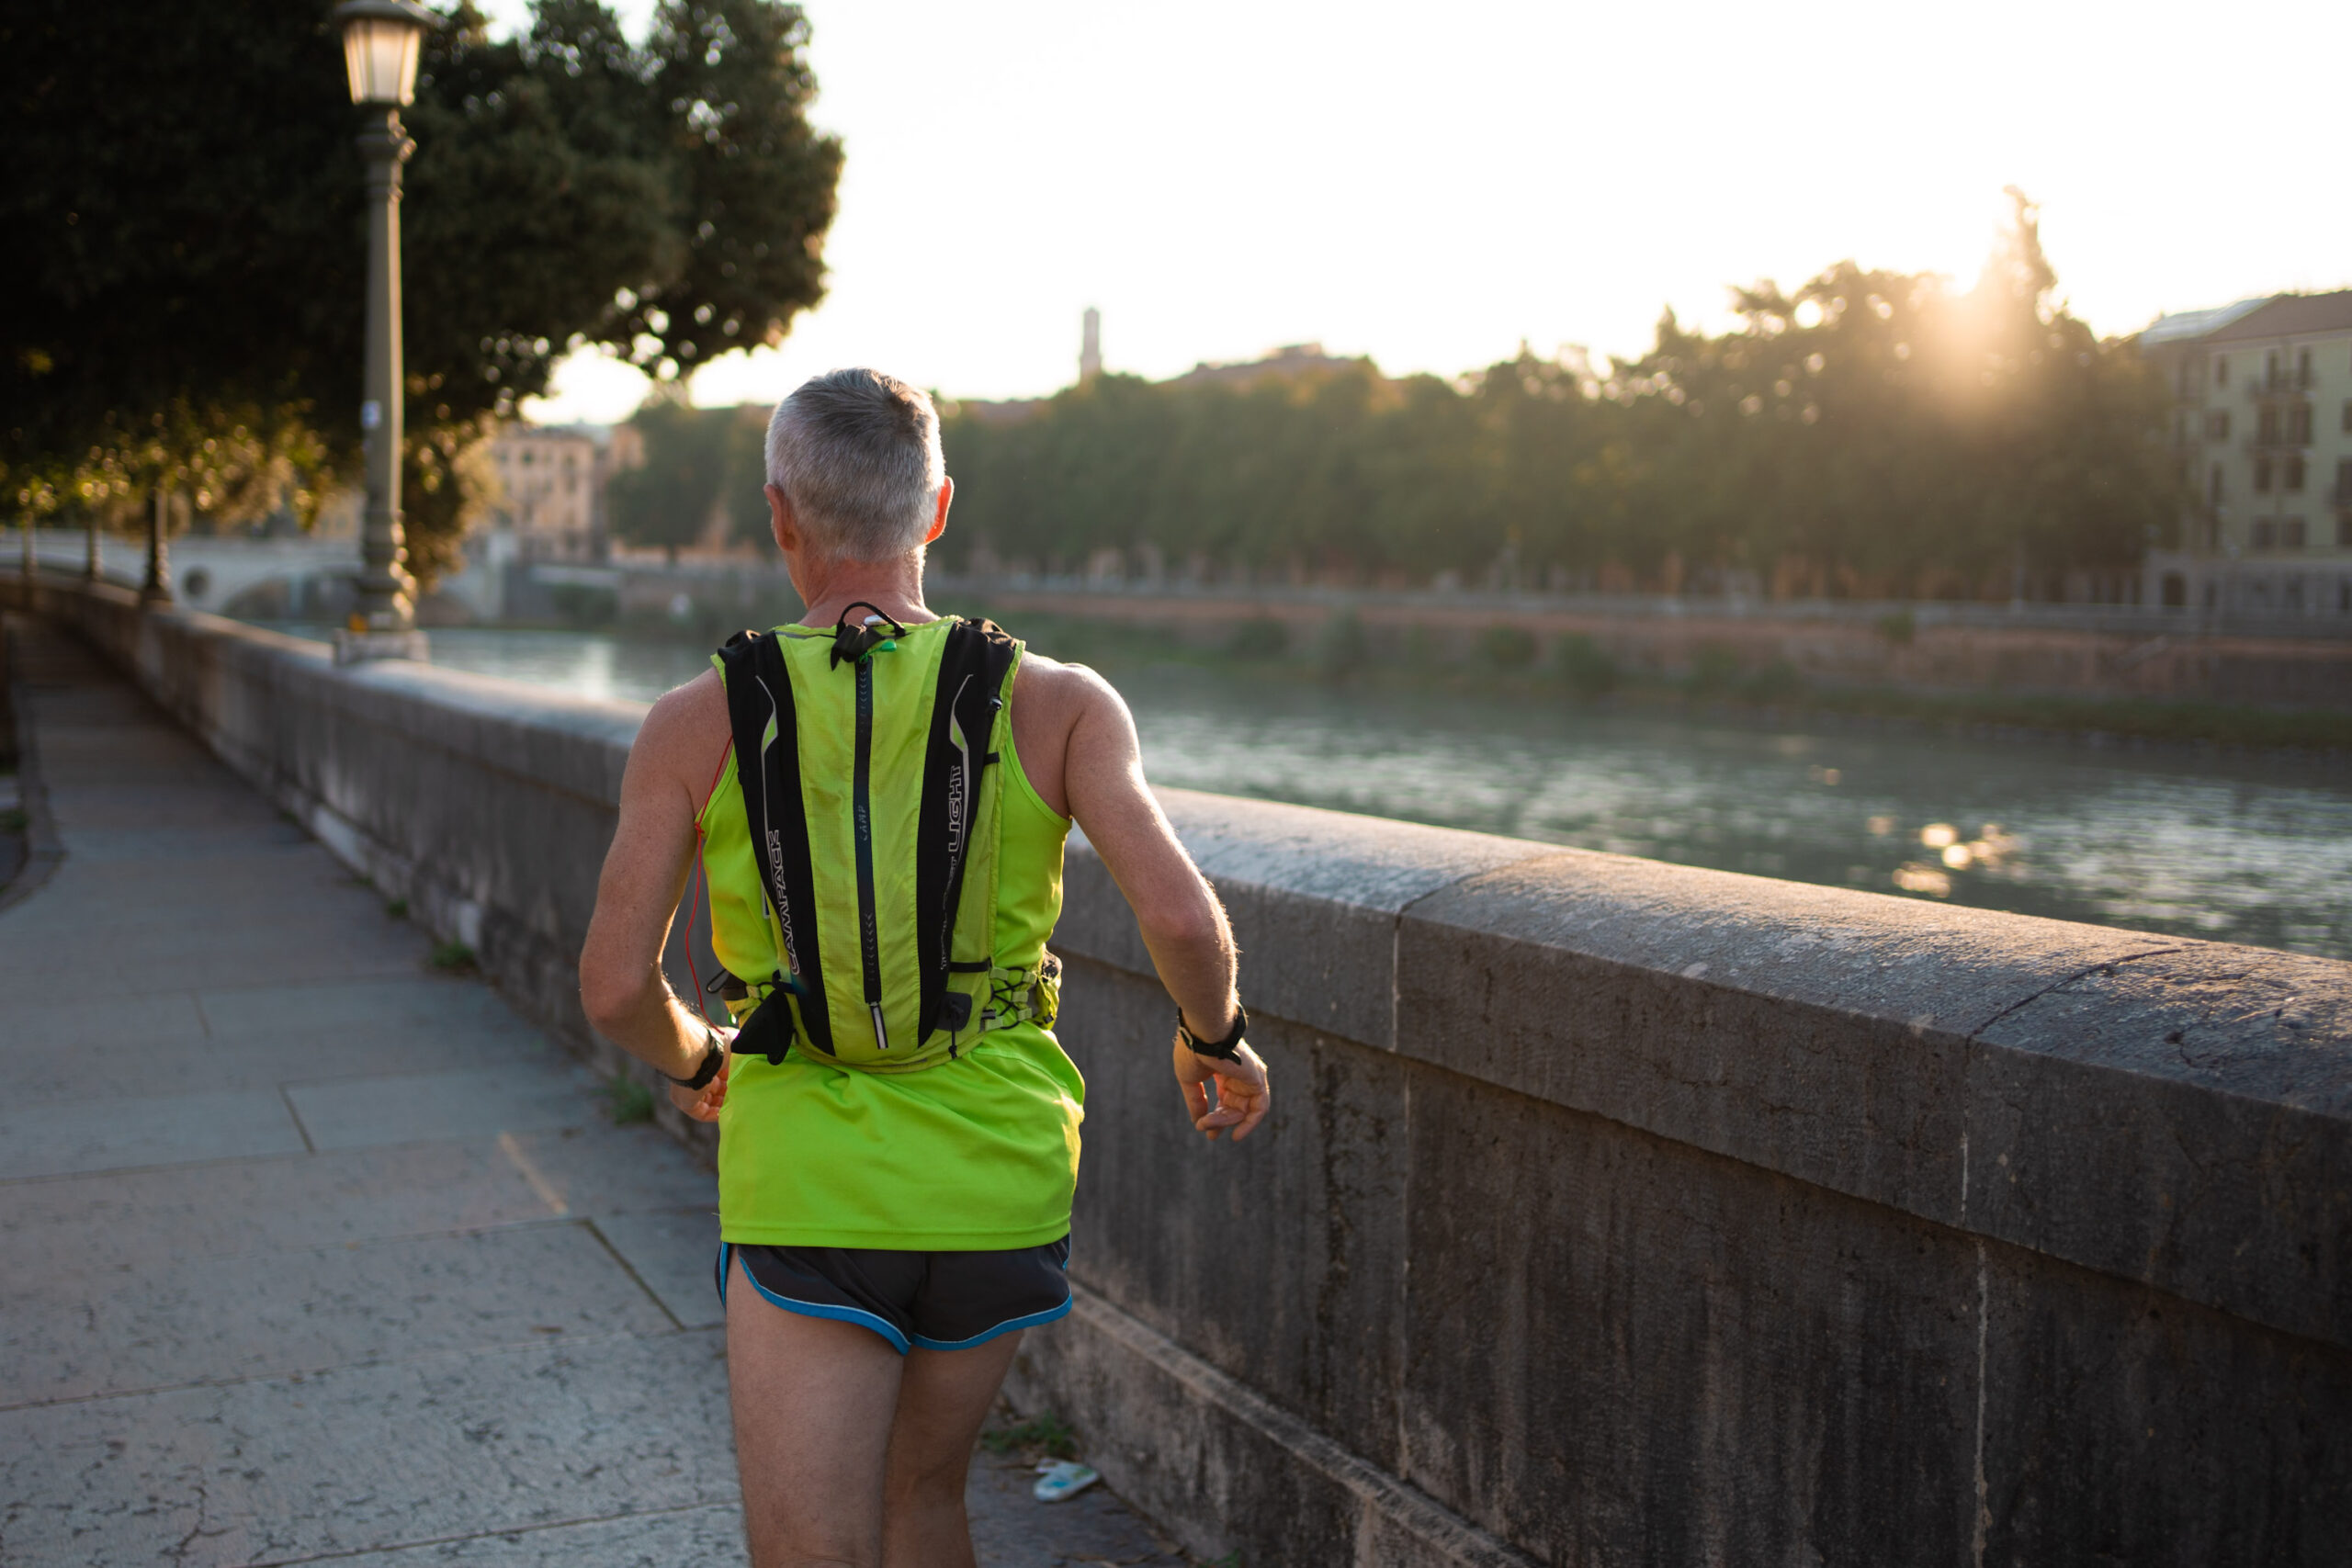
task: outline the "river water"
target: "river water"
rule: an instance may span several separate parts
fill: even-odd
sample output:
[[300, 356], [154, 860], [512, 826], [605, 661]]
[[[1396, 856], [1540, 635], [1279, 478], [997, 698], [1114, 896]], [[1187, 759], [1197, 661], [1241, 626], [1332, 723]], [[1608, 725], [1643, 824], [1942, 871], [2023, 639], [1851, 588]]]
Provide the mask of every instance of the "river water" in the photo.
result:
[[[1135, 711], [1150, 778], [1159, 784], [1330, 807], [1802, 881], [2352, 959], [2352, 771], [2323, 762], [2170, 747], [2101, 747], [2060, 740], [1984, 739], [1872, 728], [1779, 728], [1448, 695], [1399, 697], [1258, 680], [1189, 666], [1157, 665], [1110, 671]], [[434, 661], [591, 696], [649, 700], [708, 667], [698, 649], [562, 632], [444, 630], [431, 634]]]

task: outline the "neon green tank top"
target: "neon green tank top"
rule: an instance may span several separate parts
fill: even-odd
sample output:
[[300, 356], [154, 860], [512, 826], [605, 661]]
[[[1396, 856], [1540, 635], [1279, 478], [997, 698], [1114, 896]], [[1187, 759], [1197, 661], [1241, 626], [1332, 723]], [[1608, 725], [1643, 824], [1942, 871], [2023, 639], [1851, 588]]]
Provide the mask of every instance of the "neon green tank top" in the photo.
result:
[[[992, 1250], [1042, 1245], [1067, 1235], [1079, 1155], [1084, 1082], [1044, 1022], [1025, 1021], [980, 1033], [955, 1055], [914, 1071], [878, 1072], [830, 1060], [796, 1043], [778, 1065], [756, 1055], [735, 1055], [718, 1128], [722, 1238], [734, 1243], [921, 1250]], [[999, 970], [1036, 970], [1061, 908], [1063, 852], [1069, 823], [1036, 795], [1013, 749], [1009, 706], [999, 721], [994, 821], [998, 842], [993, 949]], [[735, 976], [766, 976], [775, 964], [776, 938], [751, 841], [732, 752], [698, 818], [714, 953]], [[911, 626], [901, 642], [913, 646], [947, 625], [943, 621]], [[786, 626], [779, 632], [809, 636], [812, 628]]]

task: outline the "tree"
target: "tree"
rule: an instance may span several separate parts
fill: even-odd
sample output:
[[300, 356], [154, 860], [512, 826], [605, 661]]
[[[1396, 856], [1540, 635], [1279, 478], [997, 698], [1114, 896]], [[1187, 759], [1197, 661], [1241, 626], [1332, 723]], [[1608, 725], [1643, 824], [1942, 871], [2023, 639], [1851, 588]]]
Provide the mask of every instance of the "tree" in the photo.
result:
[[[0, 110], [12, 171], [0, 194], [0, 312], [9, 355], [0, 376], [0, 476], [24, 504], [51, 504], [95, 471], [134, 473], [155, 454], [184, 464], [205, 446], [179, 434], [233, 426], [276, 434], [262, 467], [323, 477], [356, 468], [364, 252], [361, 177], [338, 42], [310, 0], [190, 7], [120, 0], [101, 29], [64, 0], [27, 0], [0, 19]], [[647, 39], [633, 43], [594, 0], [537, 0], [527, 33], [493, 41], [469, 3], [428, 37], [408, 127], [416, 142], [402, 209], [409, 423], [405, 493], [412, 570], [428, 581], [453, 558], [472, 492], [460, 455], [523, 398], [543, 391], [560, 355], [594, 344], [669, 379], [730, 348], [778, 341], [794, 315], [822, 297], [821, 242], [832, 217], [841, 147], [809, 129], [806, 17], [785, 0], [662, 0]]]
[[717, 516], [729, 537], [757, 542], [767, 537], [769, 514], [764, 497], [763, 440], [766, 411], [756, 405], [697, 411], [686, 400], [682, 386], [673, 383], [658, 389], [631, 418], [643, 440], [644, 464], [616, 475], [608, 481], [607, 500], [616, 534], [628, 543], [663, 548], [674, 563], [678, 548], [702, 539]]

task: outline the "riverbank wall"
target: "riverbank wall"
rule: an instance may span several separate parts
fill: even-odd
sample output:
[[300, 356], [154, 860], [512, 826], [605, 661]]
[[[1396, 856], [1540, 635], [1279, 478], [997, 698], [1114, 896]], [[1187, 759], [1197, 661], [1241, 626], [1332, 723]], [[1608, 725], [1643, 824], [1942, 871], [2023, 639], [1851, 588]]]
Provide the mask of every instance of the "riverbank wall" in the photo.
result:
[[1705, 668], [1726, 681], [1770, 671], [1825, 688], [1892, 688], [1911, 692], [2151, 699], [2352, 709], [2352, 615], [2340, 628], [2301, 621], [2262, 632], [2241, 625], [2207, 624], [2185, 611], [2039, 605], [2015, 615], [1987, 606], [1725, 607], [1704, 601], [1548, 602], [1535, 597], [1407, 595], [1217, 595], [1026, 589], [996, 584], [939, 591], [972, 598], [999, 616], [1044, 615], [1152, 628], [1197, 648], [1227, 647], [1275, 626], [1289, 651], [1310, 657], [1332, 647], [1334, 620], [1353, 616], [1363, 660], [1374, 662], [1476, 660], [1499, 627], [1524, 634], [1532, 663], [1553, 665], [1566, 638], [1582, 638], [1627, 673], [1682, 680]]
[[[1169, 815], [1233, 912], [1256, 1043], [1275, 1072], [1275, 1113], [1249, 1144], [1209, 1145], [1188, 1127], [1166, 1068], [1172, 1016], [1115, 886], [1081, 838], [1068, 857], [1062, 1039], [1090, 1079], [1070, 1320], [1031, 1336], [1013, 1375], [1017, 1401], [1071, 1420], [1091, 1461], [1204, 1559], [1374, 1565], [1615, 1562], [2329, 1562], [2352, 1528], [2352, 964], [1752, 878], [1326, 812], [1169, 791]], [[482, 966], [556, 1035], [616, 1067], [581, 1019], [571, 976], [640, 710], [401, 662], [337, 670], [323, 648], [187, 612], [143, 613], [120, 591], [0, 578], [0, 598], [73, 626], [220, 755]]]
[[[1702, 598], [1262, 589], [1193, 590], [1105, 583], [1094, 586], [933, 575], [928, 587], [939, 603], [1017, 622], [1042, 616], [1154, 633], [1195, 649], [1243, 650], [1340, 665], [1467, 665], [1488, 660], [1498, 637], [1520, 633], [1528, 662], [1554, 668], [1567, 639], [1582, 639], [1628, 676], [1681, 682], [1699, 674], [1726, 687], [1746, 681], [1836, 690], [2160, 701], [2352, 711], [2352, 612], [2264, 619], [2150, 606], [1735, 602]], [[797, 602], [778, 570], [709, 567], [608, 570], [617, 613], [642, 622], [672, 619], [679, 604], [707, 630]]]

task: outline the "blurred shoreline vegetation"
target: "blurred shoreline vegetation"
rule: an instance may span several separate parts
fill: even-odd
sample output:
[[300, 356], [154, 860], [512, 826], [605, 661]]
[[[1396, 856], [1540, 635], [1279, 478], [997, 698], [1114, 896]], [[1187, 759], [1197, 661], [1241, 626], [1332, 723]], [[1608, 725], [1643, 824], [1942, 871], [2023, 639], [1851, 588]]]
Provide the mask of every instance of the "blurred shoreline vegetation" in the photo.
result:
[[[68, 0], [21, 0], [0, 17], [0, 134], [12, 171], [0, 194], [0, 498], [39, 520], [130, 526], [150, 492], [171, 491], [216, 524], [289, 512], [307, 525], [324, 489], [357, 477], [366, 271], [362, 110], [349, 103], [341, 44], [323, 5], [300, 0], [198, 6], [122, 0], [99, 21]], [[415, 98], [401, 116], [414, 144], [402, 200], [406, 418], [403, 502], [413, 570], [427, 583], [453, 562], [466, 521], [492, 482], [471, 453], [571, 349], [596, 345], [669, 382], [729, 348], [779, 341], [795, 315], [820, 300], [842, 150], [806, 120], [814, 91], [804, 13], [782, 0], [662, 0], [641, 41], [595, 0], [535, 0], [527, 30], [492, 40], [479, 9], [461, 0], [424, 40]]]
[[1739, 324], [1713, 337], [1664, 316], [1647, 355], [1599, 367], [1574, 352], [1548, 360], [1529, 354], [1456, 378], [1384, 377], [1368, 362], [1238, 385], [1102, 375], [1023, 411], [948, 405], [944, 438], [959, 493], [941, 562], [962, 570], [979, 558], [1049, 572], [1081, 570], [1102, 551], [1202, 581], [1283, 581], [1390, 588], [1448, 581], [1490, 588], [1939, 599], [2051, 598], [2068, 571], [2126, 570], [2177, 527], [2181, 482], [2161, 443], [2165, 389], [2131, 339], [2098, 340], [2059, 299], [2032, 207], [2013, 188], [2011, 215], [1975, 288], [1841, 263], [1792, 292], [1768, 282], [1735, 291]]

